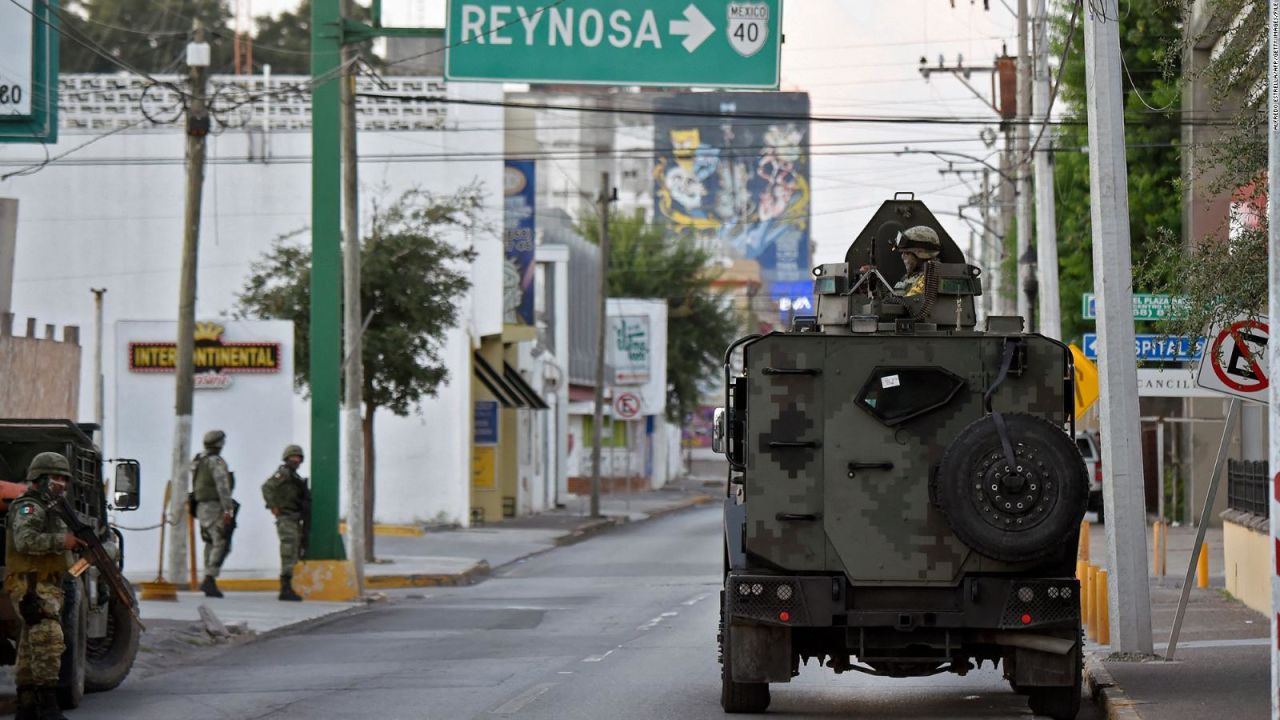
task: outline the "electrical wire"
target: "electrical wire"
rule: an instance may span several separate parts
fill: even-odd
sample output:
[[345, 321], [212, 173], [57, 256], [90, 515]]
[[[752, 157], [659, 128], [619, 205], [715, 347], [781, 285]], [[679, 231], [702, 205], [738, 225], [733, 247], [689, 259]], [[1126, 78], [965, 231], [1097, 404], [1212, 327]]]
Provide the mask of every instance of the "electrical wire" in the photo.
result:
[[52, 157], [48, 155], [47, 143], [42, 143], [45, 147], [46, 157], [43, 161], [0, 176], [0, 181], [4, 181], [14, 177], [30, 175], [72, 154], [105, 138], [136, 126], [146, 121], [146, 118], [140, 118], [132, 123], [94, 137], [83, 143]]
[[1069, 28], [1059, 65], [1044, 115], [1044, 119], [1036, 138], [1031, 146], [1027, 158], [1031, 157], [1030, 153], [1034, 153], [1038, 148], [1050, 121], [1052, 112], [1058, 93], [1061, 81], [1069, 59], [1080, 10], [1081, 3], [1077, 0], [1073, 5], [1072, 15], [1069, 24]]

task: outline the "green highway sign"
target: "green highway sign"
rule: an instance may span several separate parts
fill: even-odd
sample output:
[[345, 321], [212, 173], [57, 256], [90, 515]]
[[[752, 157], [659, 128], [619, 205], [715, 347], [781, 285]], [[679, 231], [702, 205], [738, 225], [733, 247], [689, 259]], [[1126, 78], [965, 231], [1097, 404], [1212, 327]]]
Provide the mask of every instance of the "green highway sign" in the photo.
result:
[[576, 0], [549, 3], [539, 0], [450, 0], [446, 28], [446, 79], [458, 81], [478, 81], [777, 89], [779, 84], [782, 0], [729, 1], [723, 0]]
[[[1185, 312], [1186, 299], [1164, 294], [1154, 294], [1134, 293], [1133, 298], [1133, 316], [1134, 320], [1147, 321], [1163, 320], [1176, 317]], [[1084, 319], [1097, 319], [1097, 306], [1095, 293], [1083, 293], [1082, 298], [1082, 315]]]
[[57, 139], [58, 56], [57, 0], [0, 0], [0, 143], [54, 143]]

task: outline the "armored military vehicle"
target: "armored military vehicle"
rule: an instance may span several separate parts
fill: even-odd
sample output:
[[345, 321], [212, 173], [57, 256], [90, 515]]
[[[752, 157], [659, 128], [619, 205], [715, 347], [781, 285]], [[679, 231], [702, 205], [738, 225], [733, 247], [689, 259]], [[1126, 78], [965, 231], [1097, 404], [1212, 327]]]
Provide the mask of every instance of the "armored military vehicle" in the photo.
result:
[[[134, 460], [116, 460], [114, 495], [108, 500], [101, 453], [91, 438], [95, 427], [64, 420], [0, 419], [0, 498], [5, 504], [24, 492], [27, 467], [37, 454], [48, 451], [61, 453], [70, 461], [73, 477], [65, 494], [78, 527], [68, 525], [82, 539], [89, 537], [116, 562], [118, 569], [123, 567], [125, 543], [122, 534], [108, 523], [108, 510], [123, 511], [138, 508], [140, 468]], [[88, 567], [77, 577], [69, 577], [64, 585], [65, 595], [62, 625], [67, 648], [63, 656], [58, 691], [59, 704], [65, 708], [77, 707], [84, 693], [114, 689], [123, 681], [131, 669], [138, 650], [140, 626], [135, 615], [136, 601], [131, 590], [118, 574], [111, 578], [97, 567]], [[16, 661], [16, 647], [22, 624], [8, 596], [0, 592], [0, 664], [11, 665]], [[4, 557], [5, 534], [0, 527], [0, 560]], [[123, 602], [122, 593], [128, 596], [130, 604]]]
[[[816, 316], [796, 318], [791, 331], [741, 337], [725, 353], [726, 406], [716, 413], [713, 445], [726, 454], [730, 468], [724, 512], [724, 575], [720, 629], [723, 710], [761, 713], [770, 703], [769, 684], [787, 682], [812, 660], [833, 669], [899, 678], [967, 672], [988, 662], [1001, 667], [1013, 690], [1027, 695], [1032, 711], [1061, 720], [1076, 717], [1080, 698], [1082, 663], [1079, 588], [1074, 575], [1077, 540], [1089, 489], [1082, 460], [1073, 440], [1073, 366], [1066, 345], [1025, 331], [1018, 317], [990, 317], [978, 328], [974, 301], [981, 293], [981, 277], [923, 203], [901, 193], [882, 205], [851, 245], [843, 262], [815, 267]], [[934, 230], [937, 248], [912, 296], [903, 297], [901, 239], [920, 226]]]

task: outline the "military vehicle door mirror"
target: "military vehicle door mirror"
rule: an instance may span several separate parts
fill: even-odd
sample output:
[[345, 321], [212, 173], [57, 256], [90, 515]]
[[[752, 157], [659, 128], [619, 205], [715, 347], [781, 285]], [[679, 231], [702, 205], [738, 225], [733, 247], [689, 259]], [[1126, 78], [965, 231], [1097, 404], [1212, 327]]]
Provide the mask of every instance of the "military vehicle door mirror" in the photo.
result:
[[716, 408], [714, 411], [712, 429], [712, 449], [715, 453], [722, 454], [726, 451], [725, 443], [726, 429], [726, 416], [724, 408]]
[[857, 398], [857, 403], [887, 426], [897, 426], [948, 404], [965, 385], [965, 380], [941, 367], [877, 367], [865, 383]]
[[136, 510], [140, 504], [140, 464], [137, 460], [124, 459], [116, 461], [114, 485], [113, 509], [121, 511]]

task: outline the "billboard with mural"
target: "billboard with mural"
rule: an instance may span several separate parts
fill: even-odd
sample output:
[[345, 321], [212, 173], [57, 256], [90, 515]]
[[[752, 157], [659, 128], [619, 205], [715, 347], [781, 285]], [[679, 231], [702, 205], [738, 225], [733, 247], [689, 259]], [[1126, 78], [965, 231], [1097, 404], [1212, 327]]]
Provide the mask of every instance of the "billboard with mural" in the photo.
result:
[[797, 283], [810, 281], [810, 250], [809, 101], [807, 93], [707, 93], [679, 93], [656, 102], [654, 190], [655, 215], [669, 237], [695, 238], [719, 258], [757, 261], [761, 280], [771, 295], [793, 296]]
[[503, 311], [505, 324], [534, 325], [535, 231], [535, 162], [531, 160], [506, 160], [504, 168], [504, 294]]

